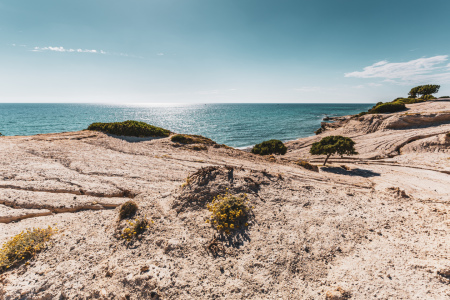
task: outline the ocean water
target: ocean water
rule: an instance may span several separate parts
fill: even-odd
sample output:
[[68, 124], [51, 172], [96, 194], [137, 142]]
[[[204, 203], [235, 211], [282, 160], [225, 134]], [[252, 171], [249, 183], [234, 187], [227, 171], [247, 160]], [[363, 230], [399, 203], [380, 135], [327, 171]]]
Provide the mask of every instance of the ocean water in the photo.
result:
[[199, 134], [233, 147], [247, 147], [266, 140], [275, 139], [286, 141], [313, 135], [314, 131], [318, 129], [324, 116], [339, 116], [364, 112], [374, 104], [202, 104], [144, 105], [68, 104], [0, 104], [0, 132], [4, 135], [28, 135], [74, 131], [85, 129], [93, 122], [107, 122], [131, 120], [138, 120], [179, 133]]

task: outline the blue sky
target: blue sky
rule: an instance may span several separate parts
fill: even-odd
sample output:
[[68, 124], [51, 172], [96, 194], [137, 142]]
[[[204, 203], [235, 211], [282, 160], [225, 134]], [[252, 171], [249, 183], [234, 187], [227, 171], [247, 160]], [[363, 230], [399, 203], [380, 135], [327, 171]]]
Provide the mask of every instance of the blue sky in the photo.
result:
[[226, 102], [368, 102], [389, 101], [399, 96], [406, 96], [411, 87], [421, 84], [441, 84], [439, 95], [450, 95], [450, 17], [450, 1], [382, 0], [373, 1], [351, 0], [280, 0], [276, 1], [256, 0], [88, 0], [69, 1], [65, 0], [1, 0], [0, 5], [0, 102], [105, 102], [109, 103]]

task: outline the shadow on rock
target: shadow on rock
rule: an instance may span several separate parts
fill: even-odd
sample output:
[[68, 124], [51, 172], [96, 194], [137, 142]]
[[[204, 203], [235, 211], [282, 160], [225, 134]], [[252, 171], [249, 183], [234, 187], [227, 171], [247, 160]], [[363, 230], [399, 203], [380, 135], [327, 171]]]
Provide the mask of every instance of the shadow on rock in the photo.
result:
[[362, 177], [366, 178], [379, 176], [382, 174], [369, 170], [356, 168], [351, 170], [346, 170], [340, 167], [323, 167], [319, 170], [326, 172], [343, 175], [354, 176]]
[[120, 136], [107, 133], [106, 134], [107, 136], [123, 140], [130, 143], [135, 143], [149, 141], [153, 140], [167, 138], [165, 137], [142, 137], [124, 136]]

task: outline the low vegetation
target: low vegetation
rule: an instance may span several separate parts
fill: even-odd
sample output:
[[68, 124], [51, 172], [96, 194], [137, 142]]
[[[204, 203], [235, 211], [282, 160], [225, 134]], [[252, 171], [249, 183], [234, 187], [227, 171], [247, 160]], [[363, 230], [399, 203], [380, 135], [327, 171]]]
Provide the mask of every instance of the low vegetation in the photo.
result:
[[450, 138], [450, 133], [450, 132], [449, 132], [445, 135]]
[[[411, 104], [424, 102], [428, 100], [437, 99], [430, 94], [439, 92], [440, 85], [424, 85], [412, 88], [409, 94], [408, 98], [399, 97], [394, 100], [390, 102], [382, 103], [384, 102], [379, 102], [374, 106], [366, 112], [362, 112], [354, 117], [360, 117], [367, 114], [392, 113], [401, 111], [406, 109], [405, 104]], [[417, 95], [423, 95], [418, 98]]]
[[121, 205], [121, 206], [119, 210], [119, 216], [120, 220], [127, 219], [125, 218], [130, 218], [134, 216], [138, 209], [138, 208], [137, 204], [133, 201], [128, 201]]
[[251, 153], [256, 154], [263, 155], [278, 154], [282, 155], [286, 154], [287, 150], [287, 147], [279, 140], [272, 139], [272, 140], [265, 141], [261, 143], [256, 145], [252, 148]]
[[450, 98], [450, 96], [441, 96], [438, 98]]
[[393, 103], [408, 104], [412, 104], [417, 103], [426, 102], [426, 99], [418, 98], [398, 98], [391, 102]]
[[167, 137], [170, 135], [170, 131], [165, 129], [148, 124], [144, 122], [129, 120], [122, 122], [103, 123], [97, 122], [98, 123], [93, 123], [86, 129], [122, 136], [147, 137]]
[[229, 234], [238, 229], [247, 227], [250, 214], [252, 208], [251, 208], [246, 194], [237, 195], [233, 195], [228, 192], [226, 194], [217, 196], [213, 199], [212, 203], [207, 205], [208, 210], [212, 213], [211, 217], [205, 221], [210, 224], [217, 230], [226, 234]]
[[49, 226], [47, 229], [35, 228], [23, 231], [15, 236], [5, 243], [0, 250], [0, 273], [1, 273], [12, 267], [24, 262], [34, 257], [39, 252], [46, 247], [47, 242], [49, 241], [51, 237], [56, 231], [55, 229]]
[[390, 102], [386, 103], [382, 103], [375, 106], [367, 112], [370, 114], [387, 113], [392, 113], [405, 110], [406, 108], [405, 104], [401, 103]]
[[171, 137], [171, 141], [176, 143], [187, 144], [201, 144], [212, 145], [216, 144], [214, 141], [208, 138], [198, 135], [177, 134], [176, 134]]
[[150, 221], [147, 219], [142, 217], [140, 218], [136, 218], [135, 220], [131, 220], [127, 221], [128, 225], [123, 230], [121, 236], [121, 238], [126, 239], [124, 240], [130, 241], [143, 233], [149, 228], [150, 224], [150, 223], [154, 223], [154, 221]]
[[323, 165], [325, 166], [330, 156], [334, 154], [341, 155], [353, 155], [357, 154], [354, 147], [355, 143], [353, 140], [347, 137], [339, 136], [328, 136], [323, 138], [318, 142], [313, 143], [309, 152], [313, 155], [327, 155]]
[[197, 151], [203, 151], [209, 149], [204, 145], [194, 145], [190, 147], [192, 148], [190, 149]]
[[295, 162], [295, 164], [308, 170], [309, 170], [313, 171], [318, 172], [318, 167], [316, 165], [312, 165], [312, 164], [308, 162], [303, 160], [298, 160], [300, 161]]

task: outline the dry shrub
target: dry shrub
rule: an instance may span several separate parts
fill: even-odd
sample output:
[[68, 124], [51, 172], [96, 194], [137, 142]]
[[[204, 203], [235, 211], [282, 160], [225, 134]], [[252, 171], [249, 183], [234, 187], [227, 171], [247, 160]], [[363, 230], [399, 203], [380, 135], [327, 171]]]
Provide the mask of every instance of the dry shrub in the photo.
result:
[[303, 160], [300, 160], [294, 163], [306, 169], [317, 172], [319, 171], [317, 166], [315, 165], [313, 165], [308, 162]]
[[194, 145], [190, 147], [192, 148], [190, 149], [197, 151], [207, 150], [208, 148], [204, 145]]
[[121, 220], [132, 217], [137, 212], [138, 208], [137, 204], [133, 201], [128, 201], [121, 205], [119, 212], [119, 216]]
[[32, 258], [40, 251], [46, 247], [46, 243], [50, 240], [51, 237], [57, 230], [49, 226], [47, 229], [35, 228], [23, 231], [12, 238], [4, 244], [0, 250], [0, 274], [9, 268], [19, 264]]
[[212, 213], [211, 218], [205, 221], [210, 224], [219, 231], [229, 234], [233, 231], [238, 229], [247, 227], [248, 223], [247, 222], [251, 212], [251, 209], [248, 198], [246, 194], [237, 195], [233, 195], [228, 192], [226, 194], [217, 196], [213, 199], [212, 203], [207, 205], [208, 210]]

